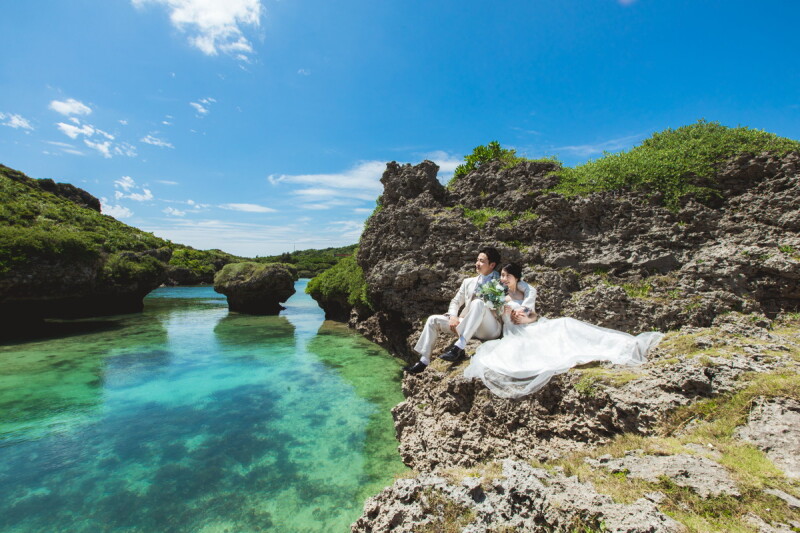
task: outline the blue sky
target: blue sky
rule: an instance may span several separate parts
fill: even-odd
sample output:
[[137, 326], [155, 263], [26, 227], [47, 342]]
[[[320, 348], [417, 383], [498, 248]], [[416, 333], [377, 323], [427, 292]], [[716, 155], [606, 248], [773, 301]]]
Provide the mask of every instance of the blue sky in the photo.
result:
[[252, 256], [355, 243], [381, 189], [379, 179], [387, 160], [415, 163], [427, 158], [440, 163], [443, 182], [472, 147], [495, 140], [531, 158], [554, 154], [570, 166], [611, 151], [630, 148], [654, 132], [708, 118], [730, 126], [746, 125], [800, 140], [800, 35], [793, 26], [800, 17], [800, 1], [580, 0], [477, 1], [163, 0], [35, 0], [3, 3], [0, 13], [4, 49], [0, 57], [0, 162], [35, 177], [70, 182], [102, 199], [104, 212], [175, 242]]

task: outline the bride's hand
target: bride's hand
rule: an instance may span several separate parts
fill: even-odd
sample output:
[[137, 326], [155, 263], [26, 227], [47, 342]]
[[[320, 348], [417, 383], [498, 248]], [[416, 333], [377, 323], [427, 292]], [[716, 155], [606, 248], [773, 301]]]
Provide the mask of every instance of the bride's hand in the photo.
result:
[[535, 312], [528, 315], [524, 310], [520, 309], [519, 310], [513, 311], [511, 315], [512, 322], [516, 324], [527, 324], [537, 321], [538, 317]]

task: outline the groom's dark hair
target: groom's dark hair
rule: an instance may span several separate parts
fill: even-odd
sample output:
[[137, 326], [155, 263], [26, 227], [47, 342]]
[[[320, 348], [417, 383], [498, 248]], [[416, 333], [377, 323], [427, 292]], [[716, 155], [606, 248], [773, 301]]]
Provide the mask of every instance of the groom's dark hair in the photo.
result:
[[496, 268], [499, 264], [501, 259], [501, 255], [495, 248], [491, 247], [486, 247], [479, 250], [478, 254], [482, 253], [486, 255], [490, 263], [494, 263]]

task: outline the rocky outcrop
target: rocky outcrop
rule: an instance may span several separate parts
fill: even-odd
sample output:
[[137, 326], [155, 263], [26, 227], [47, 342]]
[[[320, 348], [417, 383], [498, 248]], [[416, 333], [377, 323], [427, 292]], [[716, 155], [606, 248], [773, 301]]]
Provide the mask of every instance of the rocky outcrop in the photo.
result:
[[214, 277], [214, 290], [227, 296], [228, 305], [230, 310], [249, 314], [276, 315], [285, 308], [280, 305], [295, 293], [294, 285], [295, 277], [285, 266], [278, 264], [267, 264], [250, 262], [226, 264]]
[[[667, 209], [659, 192], [644, 190], [607, 191], [571, 198], [550, 191], [558, 181], [556, 162], [524, 162], [510, 169], [489, 162], [446, 188], [435, 180], [435, 166], [428, 161], [416, 166], [389, 164], [382, 178], [385, 191], [362, 236], [357, 257], [365, 277], [373, 313], [351, 313], [350, 325], [402, 357], [415, 358], [411, 349], [428, 314], [442, 313], [482, 246], [496, 246], [506, 260], [522, 263], [525, 278], [538, 287], [538, 311], [546, 316], [568, 316], [633, 333], [654, 329], [670, 332], [644, 366], [623, 368], [601, 365], [581, 367], [553, 378], [543, 390], [517, 401], [494, 397], [480, 381], [463, 378], [464, 363], [452, 365], [436, 358], [424, 373], [403, 377], [405, 400], [393, 410], [401, 457], [419, 476], [401, 480], [368, 502], [353, 531], [494, 531], [498, 530], [565, 531], [583, 527], [625, 531], [655, 531], [675, 524], [652, 525], [634, 510], [631, 525], [618, 525], [608, 517], [595, 514], [585, 505], [598, 495], [581, 479], [631, 480], [651, 508], [700, 509], [707, 497], [724, 506], [760, 491], [758, 482], [743, 485], [742, 474], [731, 475], [733, 451], [724, 457], [708, 442], [701, 415], [687, 416], [678, 428], [669, 425], [676, 412], [690, 412], [698, 403], [713, 411], [716, 399], [742, 395], [756, 375], [797, 374], [798, 336], [773, 329], [773, 318], [800, 305], [800, 153], [777, 156], [765, 153], [739, 155], [718, 167], [717, 175], [701, 184], [716, 191], [711, 196], [685, 195], [676, 210]], [[755, 410], [736, 438], [751, 440], [789, 476], [794, 470], [791, 424], [796, 410], [784, 391]], [[778, 520], [750, 513], [751, 523], [765, 531], [799, 524], [788, 510], [795, 496], [783, 490], [770, 495], [763, 506], [782, 509]], [[626, 449], [602, 458], [590, 455], [599, 447], [615, 445], [621, 435], [652, 449]], [[557, 493], [529, 492], [543, 475], [521, 462], [546, 464]], [[563, 463], [582, 473], [580, 479], [555, 474], [552, 465]], [[498, 484], [511, 464], [519, 464], [520, 477], [505, 485]], [[486, 480], [483, 471], [502, 461], [504, 474]], [[551, 506], [564, 513], [563, 520], [547, 515]], [[573, 499], [558, 496], [573, 489], [582, 495]], [[659, 441], [664, 432], [684, 440]], [[447, 473], [462, 472], [456, 480]]]
[[677, 486], [689, 488], [702, 497], [707, 498], [713, 496], [727, 495], [737, 497], [741, 495], [733, 479], [724, 467], [708, 458], [696, 455], [681, 454], [658, 456], [632, 453], [620, 458], [603, 457], [589, 462], [594, 466], [604, 468], [615, 474], [623, 474], [630, 478], [647, 480], [652, 483], [657, 483], [664, 477], [668, 478]]
[[393, 485], [366, 502], [364, 515], [352, 526], [352, 532], [386, 532], [409, 533], [419, 531], [460, 531], [472, 533], [488, 533], [498, 531], [596, 531], [635, 533], [679, 532], [684, 529], [673, 519], [660, 512], [652, 502], [642, 499], [630, 504], [615, 503], [610, 497], [598, 493], [591, 485], [560, 473], [534, 468], [523, 462], [506, 460], [474, 475], [456, 471], [439, 474], [425, 474], [412, 479], [399, 479]]
[[44, 319], [85, 317], [136, 312], [142, 309], [144, 296], [164, 282], [167, 263], [173, 253], [170, 243], [100, 213], [99, 201], [87, 192], [68, 184], [32, 179], [20, 172], [0, 165], [0, 262], [0, 338], [5, 339], [38, 336], [44, 332]]
[[800, 402], [792, 399], [781, 398], [769, 400], [765, 398], [760, 398], [750, 413], [748, 423], [736, 432], [737, 437], [753, 444], [764, 450], [769, 458], [789, 477], [796, 479], [800, 478]]
[[390, 163], [381, 180], [385, 189], [380, 208], [370, 218], [360, 241], [358, 261], [365, 275], [380, 327], [359, 320], [358, 328], [400, 354], [409, 354], [411, 338], [427, 315], [443, 311], [464, 276], [469, 275], [477, 249], [492, 244], [502, 252], [503, 260], [523, 263], [525, 277], [539, 288], [539, 307], [546, 315], [571, 316], [604, 326], [633, 331], [710, 325], [716, 316], [732, 311], [775, 315], [782, 309], [797, 308], [800, 296], [800, 154], [792, 153], [782, 157], [765, 154], [735, 157], [720, 168], [714, 184], [720, 196], [707, 200], [686, 196], [677, 212], [664, 207], [658, 194], [642, 191], [615, 191], [570, 198], [549, 191], [556, 182], [557, 163], [525, 162], [507, 170], [492, 162], [459, 179], [451, 189], [445, 189], [434, 177], [435, 165], [428, 161], [415, 166]]
[[675, 409], [693, 402], [731, 392], [742, 386], [741, 377], [750, 372], [772, 372], [792, 362], [791, 355], [798, 347], [794, 341], [753, 325], [748, 336], [735, 318], [727, 317], [712, 328], [687, 328], [671, 334], [650, 354], [650, 363], [637, 367], [594, 366], [576, 369], [555, 377], [538, 393], [516, 400], [497, 398], [480, 381], [464, 378], [463, 372], [466, 362], [454, 365], [436, 359], [424, 373], [404, 377], [403, 389], [406, 400], [392, 409], [403, 462], [420, 471], [432, 471], [439, 467], [470, 467], [483, 462], [505, 458], [547, 461], [577, 450], [590, 449], [622, 433], [649, 435]]

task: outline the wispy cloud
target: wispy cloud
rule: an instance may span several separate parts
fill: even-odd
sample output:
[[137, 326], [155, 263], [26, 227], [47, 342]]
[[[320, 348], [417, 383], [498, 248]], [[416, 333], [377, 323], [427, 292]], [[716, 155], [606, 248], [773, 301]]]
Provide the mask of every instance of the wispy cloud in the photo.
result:
[[307, 69], [302, 68], [297, 71], [297, 72], [299, 75], [308, 76], [311, 74], [311, 71]]
[[84, 144], [89, 147], [99, 152], [105, 158], [111, 158], [111, 141], [95, 142], [88, 139], [84, 139]]
[[[128, 199], [141, 202], [146, 201], [153, 200], [154, 196], [150, 189], [143, 187], [138, 187], [134, 179], [129, 176], [124, 176], [117, 180], [114, 181], [115, 193], [115, 200]], [[139, 188], [141, 192], [132, 192], [138, 188]]]
[[444, 151], [439, 150], [420, 154], [420, 158], [430, 160], [437, 164], [440, 168], [437, 176], [440, 182], [445, 183], [451, 178], [457, 166], [463, 163], [463, 158], [456, 155], [450, 154]]
[[167, 207], [161, 211], [168, 215], [178, 217], [183, 217], [188, 213], [185, 211], [170, 207]]
[[131, 217], [134, 213], [129, 209], [120, 205], [109, 205], [107, 198], [101, 198], [101, 210], [103, 214], [106, 214], [118, 219], [122, 219]]
[[[62, 151], [60, 152], [76, 155], [84, 156], [85, 154], [79, 150], [72, 144], [56, 141], [43, 141], [47, 144], [58, 147]], [[53, 153], [46, 151], [42, 153], [50, 155], [60, 155], [57, 153]]]
[[88, 106], [77, 100], [71, 98], [63, 101], [54, 100], [50, 102], [49, 107], [52, 110], [66, 116], [79, 115], [88, 115], [92, 113], [92, 109]]
[[303, 201], [310, 202], [300, 207], [318, 210], [344, 205], [352, 205], [353, 200], [362, 201], [374, 201], [382, 190], [380, 179], [385, 168], [385, 161], [364, 161], [345, 171], [333, 174], [269, 175], [267, 180], [274, 185], [288, 184], [308, 186], [291, 191]]
[[209, 107], [211, 103], [217, 102], [214, 98], [209, 97], [200, 99], [196, 102], [190, 102], [189, 105], [193, 107], [197, 112], [198, 116], [202, 116], [207, 115], [210, 111]]
[[77, 126], [61, 122], [56, 124], [57, 128], [63, 133], [72, 139], [77, 139], [79, 135], [91, 136], [95, 133], [94, 128], [90, 125], [86, 124], [81, 126]]
[[262, 14], [262, 6], [260, 0], [231, 0], [227, 1], [205, 0], [132, 0], [132, 4], [138, 8], [150, 4], [158, 5], [167, 9], [174, 27], [187, 34], [190, 43], [207, 55], [216, 55], [221, 52], [225, 53], [247, 62], [250, 55], [254, 53], [251, 42], [245, 37], [244, 30], [249, 27], [258, 28]]
[[125, 192], [136, 186], [135, 180], [134, 180], [129, 176], [122, 176], [119, 180], [115, 180], [114, 184], [116, 188], [117, 187], [122, 188]]
[[575, 145], [557, 147], [550, 149], [556, 153], [562, 153], [566, 152], [573, 155], [583, 157], [587, 157], [600, 154], [607, 151], [612, 152], [632, 147], [637, 142], [645, 138], [646, 134], [637, 134], [591, 144]]
[[165, 140], [155, 137], [151, 133], [140, 139], [140, 141], [154, 146], [168, 148], [174, 148], [174, 146], [169, 142]]
[[2, 121], [2, 125], [10, 127], [16, 129], [21, 129], [29, 131], [35, 130], [29, 121], [20, 115], [11, 113], [8, 114], [0, 112], [0, 121]]
[[137, 154], [136, 147], [126, 142], [122, 142], [114, 146], [113, 150], [114, 154], [119, 155], [130, 157], [135, 157]]
[[269, 213], [276, 212], [276, 210], [272, 208], [267, 207], [256, 204], [242, 203], [228, 203], [219, 205], [220, 208], [230, 210], [243, 212], [258, 213]]
[[115, 140], [115, 136], [88, 123], [82, 123], [77, 117], [70, 117], [69, 122], [62, 122], [56, 123], [56, 128], [72, 140], [83, 137], [83, 141], [86, 146], [96, 151], [106, 158], [110, 158], [114, 155], [133, 157], [137, 155], [136, 147], [130, 143], [124, 142], [110, 142]]
[[155, 180], [156, 182], [157, 183], [165, 185], [177, 185], [180, 183], [176, 181], [166, 180]]
[[[216, 220], [194, 220], [170, 217], [165, 217], [161, 223], [142, 226], [143, 230], [152, 232], [157, 236], [192, 246], [199, 249], [219, 248], [231, 253], [249, 257], [278, 254], [294, 248], [299, 249], [322, 248], [352, 244], [358, 240], [354, 236], [355, 226], [344, 223], [337, 223], [313, 226], [299, 220], [285, 225], [275, 225], [235, 222]], [[359, 230], [363, 224], [359, 222]]]

